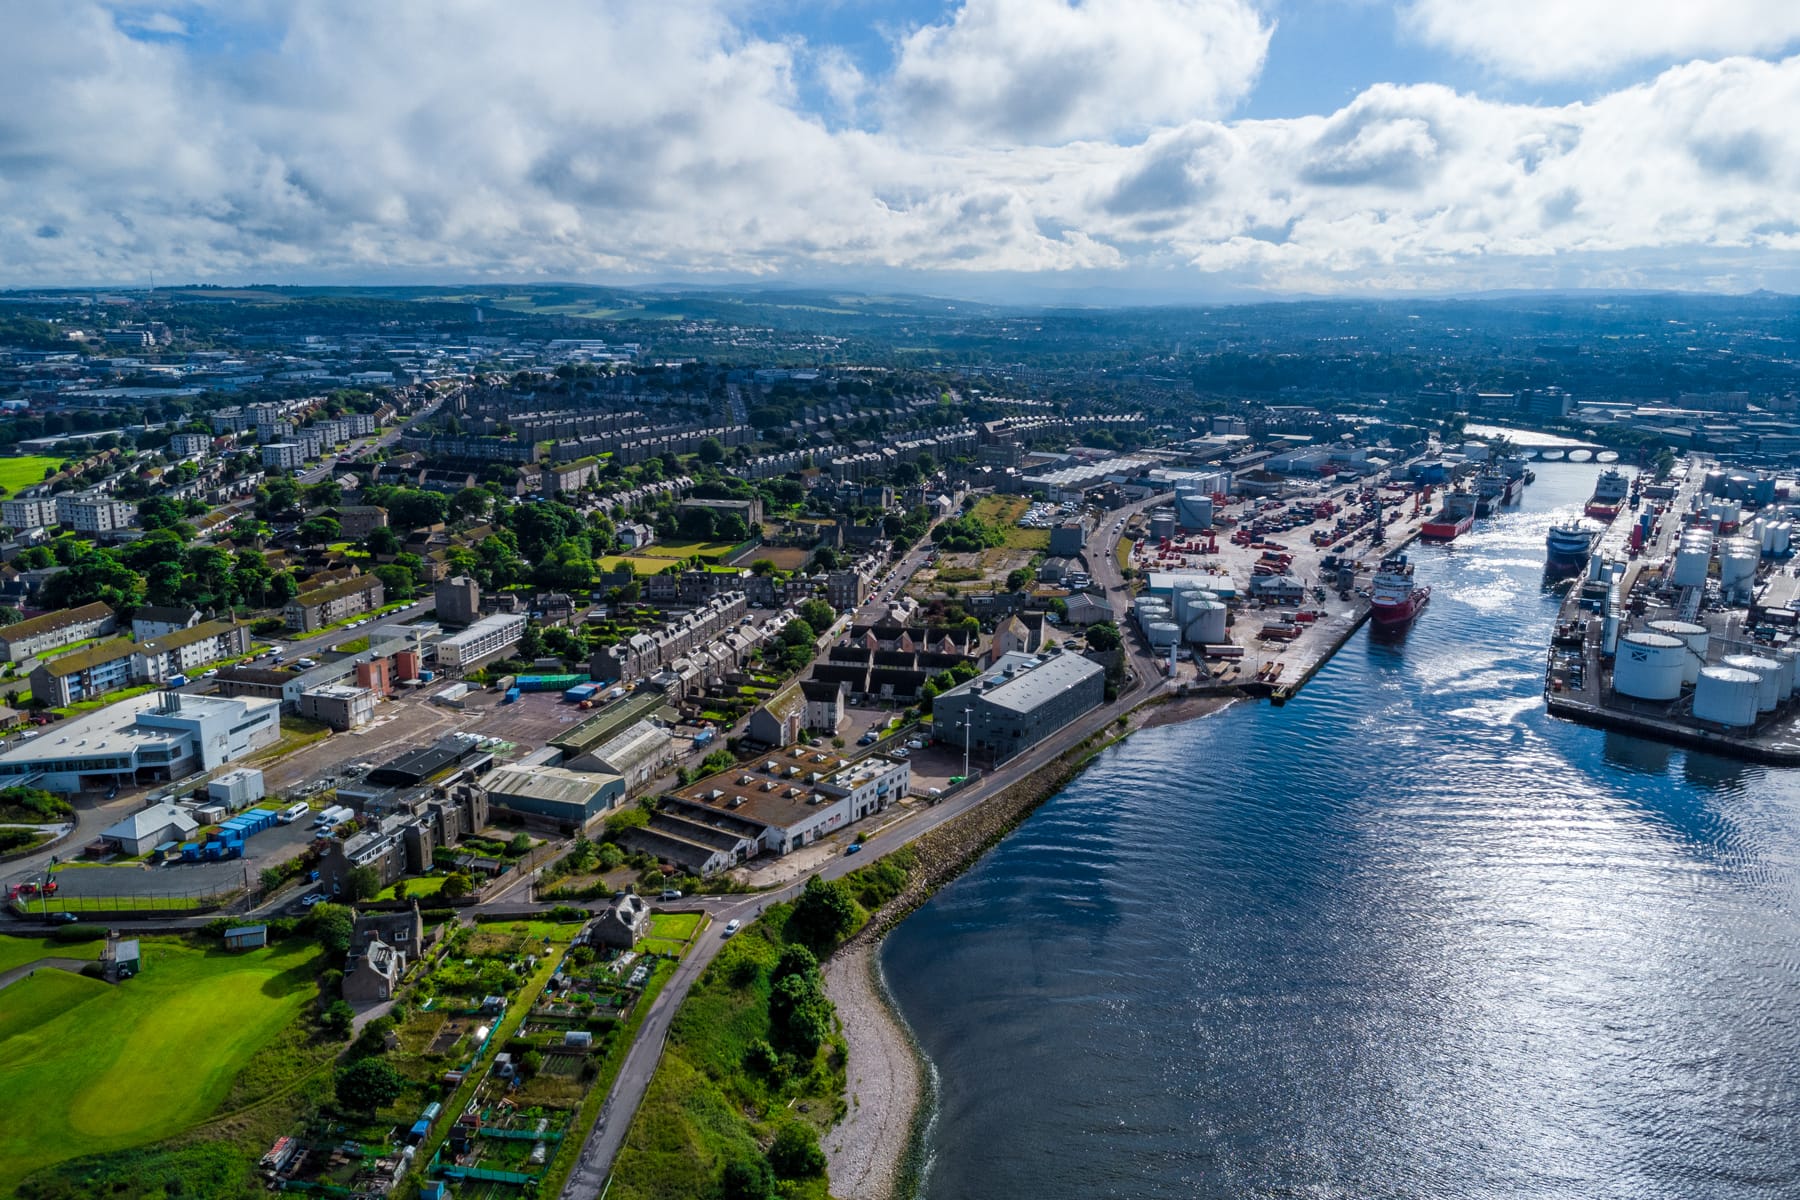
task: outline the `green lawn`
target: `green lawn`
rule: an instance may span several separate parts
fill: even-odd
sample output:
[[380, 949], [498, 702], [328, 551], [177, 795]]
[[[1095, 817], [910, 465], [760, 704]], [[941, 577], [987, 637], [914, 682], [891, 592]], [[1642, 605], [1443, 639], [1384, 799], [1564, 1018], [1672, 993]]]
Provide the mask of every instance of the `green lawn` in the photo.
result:
[[60, 957], [93, 960], [98, 958], [104, 945], [104, 940], [75, 943], [62, 943], [49, 938], [0, 936], [0, 974], [46, 957]]
[[650, 558], [671, 559], [689, 558], [696, 555], [709, 556], [722, 554], [734, 548], [737, 543], [686, 541], [670, 541], [666, 542], [655, 542], [648, 546], [641, 548], [641, 554]]
[[[441, 889], [448, 878], [447, 873], [408, 879], [403, 881], [409, 899], [414, 898], [424, 899], [437, 894]], [[396, 899], [396, 888], [401, 885], [397, 883], [384, 889], [373, 898], [377, 901], [390, 901]]]
[[117, 986], [59, 971], [43, 971], [0, 992], [0, 1061], [6, 1062], [8, 1086], [0, 1091], [0, 1179], [17, 1180], [45, 1165], [88, 1154], [145, 1144], [180, 1132], [212, 1112], [225, 1097], [239, 1068], [317, 995], [313, 972], [317, 946], [293, 943], [245, 954], [201, 950], [178, 942], [145, 941], [142, 974]]
[[641, 555], [610, 555], [598, 560], [600, 569], [607, 572], [615, 571], [620, 563], [629, 564], [636, 575], [646, 575], [657, 574], [671, 565], [669, 560]]
[[20, 488], [43, 481], [46, 469], [59, 468], [64, 460], [58, 457], [34, 456], [12, 456], [0, 458], [0, 487], [4, 487], [8, 494], [17, 492]]

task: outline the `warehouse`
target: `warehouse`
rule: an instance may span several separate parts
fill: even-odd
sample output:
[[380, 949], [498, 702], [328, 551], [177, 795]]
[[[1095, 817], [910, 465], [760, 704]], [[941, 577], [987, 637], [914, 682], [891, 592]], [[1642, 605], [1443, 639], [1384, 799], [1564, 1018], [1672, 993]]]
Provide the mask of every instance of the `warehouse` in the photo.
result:
[[546, 819], [571, 830], [580, 830], [624, 799], [625, 785], [621, 777], [613, 773], [575, 771], [557, 767], [531, 767], [507, 766], [494, 769], [481, 782], [492, 807]]
[[938, 696], [933, 705], [933, 740], [954, 748], [966, 747], [974, 755], [998, 765], [1014, 757], [1104, 702], [1104, 668], [1080, 655], [1061, 653], [1039, 656], [1015, 652], [1007, 654], [980, 676]]

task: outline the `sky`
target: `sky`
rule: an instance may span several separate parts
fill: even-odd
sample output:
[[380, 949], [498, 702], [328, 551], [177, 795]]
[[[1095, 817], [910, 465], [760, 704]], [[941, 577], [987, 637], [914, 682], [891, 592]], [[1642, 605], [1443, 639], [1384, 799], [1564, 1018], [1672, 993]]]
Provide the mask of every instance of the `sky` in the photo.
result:
[[0, 287], [232, 283], [596, 282], [621, 285], [785, 283], [1016, 300], [1154, 301], [1585, 288], [1800, 291], [1800, 3], [1790, 0], [459, 0], [0, 0]]

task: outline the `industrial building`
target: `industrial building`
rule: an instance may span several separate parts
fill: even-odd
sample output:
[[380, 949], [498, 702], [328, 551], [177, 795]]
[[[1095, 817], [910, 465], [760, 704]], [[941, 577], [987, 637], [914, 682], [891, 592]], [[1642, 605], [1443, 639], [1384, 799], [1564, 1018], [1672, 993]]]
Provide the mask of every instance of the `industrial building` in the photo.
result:
[[160, 692], [123, 700], [88, 715], [57, 724], [36, 739], [18, 741], [0, 750], [0, 785], [28, 784], [63, 793], [176, 780], [244, 757], [276, 741], [280, 733], [278, 702]]
[[481, 782], [492, 807], [543, 819], [571, 832], [583, 830], [623, 800], [626, 792], [624, 780], [618, 774], [577, 771], [559, 767], [533, 766], [508, 766], [497, 768], [487, 774]]
[[971, 754], [996, 764], [1006, 762], [1104, 702], [1104, 670], [1099, 664], [1072, 653], [1054, 653], [1044, 656], [1009, 652], [983, 674], [938, 696], [933, 705], [933, 741], [953, 747], [967, 747]]
[[328, 725], [335, 730], [344, 731], [359, 728], [373, 720], [377, 697], [373, 689], [342, 684], [327, 684], [301, 692], [297, 705], [299, 716]]
[[877, 754], [853, 761], [798, 745], [696, 782], [665, 797], [647, 826], [628, 832], [625, 844], [698, 875], [706, 876], [764, 853], [780, 855], [817, 840], [896, 803], [911, 787], [909, 761]]
[[484, 661], [499, 657], [519, 643], [527, 624], [527, 617], [523, 614], [496, 614], [480, 619], [463, 631], [443, 637], [437, 644], [437, 661], [447, 670], [462, 671], [471, 669]]
[[617, 775], [623, 779], [627, 793], [634, 793], [646, 786], [676, 758], [676, 741], [667, 729], [646, 720], [638, 720], [568, 763], [578, 769], [597, 770]]

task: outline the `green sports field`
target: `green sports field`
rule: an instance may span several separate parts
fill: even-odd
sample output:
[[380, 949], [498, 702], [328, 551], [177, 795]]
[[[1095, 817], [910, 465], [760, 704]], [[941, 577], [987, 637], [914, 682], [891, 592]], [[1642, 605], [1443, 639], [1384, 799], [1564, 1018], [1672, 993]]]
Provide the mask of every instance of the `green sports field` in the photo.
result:
[[44, 481], [46, 468], [59, 468], [64, 459], [56, 457], [32, 456], [0, 457], [0, 487], [4, 487], [9, 495], [22, 487]]
[[49, 968], [0, 991], [0, 1063], [6, 1063], [7, 1086], [0, 1089], [0, 1181], [15, 1181], [43, 1166], [83, 1155], [141, 1145], [178, 1133], [211, 1114], [226, 1094], [236, 1072], [317, 994], [313, 971], [317, 946], [295, 943], [238, 955], [169, 942], [145, 941], [142, 974], [116, 986]]

